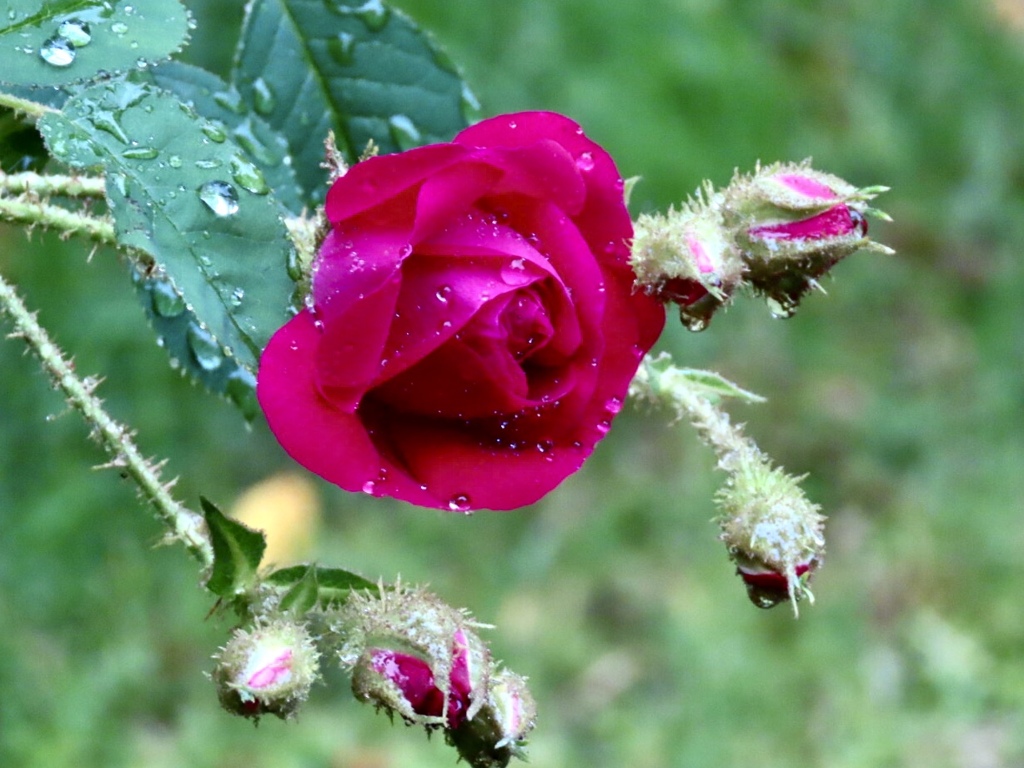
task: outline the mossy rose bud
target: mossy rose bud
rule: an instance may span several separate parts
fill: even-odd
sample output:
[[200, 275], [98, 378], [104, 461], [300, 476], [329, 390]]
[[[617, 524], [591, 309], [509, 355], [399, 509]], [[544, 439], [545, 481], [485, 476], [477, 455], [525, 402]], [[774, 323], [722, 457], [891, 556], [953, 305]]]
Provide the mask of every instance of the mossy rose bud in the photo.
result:
[[266, 714], [273, 714], [283, 719], [292, 715], [307, 697], [311, 685], [318, 677], [318, 655], [311, 638], [304, 625], [293, 622], [274, 620], [265, 625], [246, 629], [236, 629], [228, 642], [215, 657], [217, 664], [212, 674], [221, 704], [230, 712], [255, 719]]
[[503, 768], [514, 757], [525, 759], [525, 738], [534, 727], [536, 715], [536, 705], [524, 678], [508, 670], [501, 670], [493, 676], [486, 701], [475, 718], [450, 733], [449, 738], [470, 765], [491, 768]]

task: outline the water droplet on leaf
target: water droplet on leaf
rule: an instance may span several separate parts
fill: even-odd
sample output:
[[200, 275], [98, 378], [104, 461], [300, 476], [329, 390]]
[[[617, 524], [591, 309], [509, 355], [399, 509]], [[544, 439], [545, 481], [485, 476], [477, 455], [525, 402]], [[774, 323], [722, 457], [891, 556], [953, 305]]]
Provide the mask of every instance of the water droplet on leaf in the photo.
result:
[[158, 150], [152, 147], [133, 147], [123, 151], [122, 156], [127, 159], [141, 159], [146, 160], [156, 158], [159, 154]]
[[270, 189], [262, 173], [258, 167], [240, 155], [235, 155], [231, 161], [231, 171], [234, 181], [242, 188], [256, 195], [266, 195]]
[[111, 25], [111, 31], [120, 36], [122, 36], [128, 32], [128, 26], [124, 23], [119, 21], [115, 22]]
[[237, 213], [239, 206], [237, 193], [233, 186], [226, 182], [217, 180], [204, 183], [198, 190], [198, 194], [203, 203], [217, 216], [228, 216]]
[[467, 124], [473, 124], [479, 120], [481, 106], [479, 101], [468, 85], [464, 84], [461, 91], [460, 104], [462, 115]]
[[421, 141], [421, 134], [410, 118], [405, 115], [399, 114], [390, 117], [388, 121], [390, 135], [400, 150], [405, 151], [420, 145]]
[[355, 9], [354, 14], [362, 20], [369, 30], [373, 31], [377, 31], [381, 30], [388, 20], [390, 13], [390, 9], [383, 4], [382, 0], [368, 0], [364, 4]]
[[252, 83], [253, 89], [253, 105], [256, 112], [261, 115], [265, 116], [269, 115], [273, 112], [276, 105], [276, 99], [272, 89], [263, 78], [258, 78]]
[[203, 370], [210, 371], [217, 369], [223, 361], [223, 353], [219, 345], [212, 335], [193, 321], [188, 326], [186, 336], [189, 349], [195, 361]]
[[345, 65], [351, 64], [354, 58], [355, 36], [346, 32], [340, 32], [336, 37], [329, 40], [327, 44], [329, 54], [338, 64]]
[[76, 51], [70, 42], [66, 39], [59, 36], [55, 36], [50, 38], [43, 43], [39, 51], [39, 56], [49, 65], [62, 68], [69, 66], [74, 62], [76, 55]]
[[201, 125], [201, 129], [205, 136], [215, 143], [223, 143], [226, 139], [227, 135], [222, 125], [214, 122], [205, 122]]
[[76, 48], [78, 48], [88, 45], [91, 41], [91, 31], [88, 23], [77, 18], [71, 18], [60, 23], [57, 29], [57, 35], [63, 38]]
[[225, 391], [228, 397], [242, 412], [247, 421], [251, 421], [260, 412], [256, 392], [256, 380], [254, 374], [243, 368], [238, 368], [227, 377]]
[[186, 310], [184, 299], [171, 282], [165, 278], [151, 280], [149, 287], [153, 311], [159, 316], [169, 318], [181, 315]]

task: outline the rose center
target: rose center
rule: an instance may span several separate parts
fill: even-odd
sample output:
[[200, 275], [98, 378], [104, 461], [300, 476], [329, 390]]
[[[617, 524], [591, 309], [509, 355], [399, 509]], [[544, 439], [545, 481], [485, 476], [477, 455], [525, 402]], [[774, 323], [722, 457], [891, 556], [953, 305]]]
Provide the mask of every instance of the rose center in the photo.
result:
[[500, 322], [505, 335], [508, 351], [516, 361], [522, 362], [546, 345], [554, 331], [549, 317], [539, 297], [531, 287], [515, 293], [501, 314]]

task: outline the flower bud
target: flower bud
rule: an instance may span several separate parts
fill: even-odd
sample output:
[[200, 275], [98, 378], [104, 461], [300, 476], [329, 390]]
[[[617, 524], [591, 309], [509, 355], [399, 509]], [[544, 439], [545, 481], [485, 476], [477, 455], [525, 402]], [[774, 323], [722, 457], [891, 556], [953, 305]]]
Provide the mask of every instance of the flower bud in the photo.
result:
[[310, 688], [318, 673], [318, 656], [309, 633], [303, 625], [287, 621], [273, 621], [263, 626], [254, 627], [250, 630], [236, 629], [228, 642], [215, 657], [217, 663], [212, 675], [222, 707], [233, 713], [257, 719], [264, 714], [275, 714], [283, 719], [292, 715], [307, 697]]
[[796, 602], [805, 596], [814, 601], [806, 583], [811, 574], [820, 564], [824, 554], [823, 517], [818, 511], [819, 507], [805, 498], [799, 480], [772, 466], [762, 457], [752, 456], [737, 466], [728, 483], [718, 494], [721, 517], [722, 537], [753, 602], [759, 607], [769, 608], [788, 598], [796, 609]]
[[398, 589], [379, 595], [351, 595], [342, 616], [344, 643], [339, 654], [342, 665], [352, 670], [354, 694], [361, 700], [372, 702], [403, 717], [408, 723], [453, 728], [474, 717], [485, 701], [491, 673], [490, 653], [483, 642], [472, 630], [472, 624], [465, 614], [448, 606], [424, 590]]
[[632, 264], [639, 285], [645, 290], [680, 306], [680, 316], [685, 326], [694, 331], [704, 330], [716, 310], [729, 300], [742, 278], [744, 266], [723, 225], [720, 210], [709, 187], [707, 192], [712, 202], [708, 203], [702, 198], [692, 199], [679, 211], [672, 210], [666, 215], [641, 215], [635, 225], [632, 249]]
[[499, 768], [507, 765], [512, 757], [524, 758], [524, 740], [535, 725], [536, 705], [527, 687], [525, 679], [507, 670], [501, 670], [493, 678], [486, 701], [476, 717], [450, 733], [450, 740], [470, 765]]
[[748, 271], [747, 281], [767, 299], [773, 314], [778, 317], [791, 317], [805, 292], [821, 286], [816, 281], [843, 258], [861, 249], [892, 253], [891, 249], [869, 240], [866, 215], [887, 216], [868, 207], [867, 202], [886, 188], [880, 187], [858, 189], [838, 177], [816, 171], [805, 162], [801, 164], [779, 164], [757, 170], [752, 177], [737, 176], [723, 194], [726, 224], [734, 233]]

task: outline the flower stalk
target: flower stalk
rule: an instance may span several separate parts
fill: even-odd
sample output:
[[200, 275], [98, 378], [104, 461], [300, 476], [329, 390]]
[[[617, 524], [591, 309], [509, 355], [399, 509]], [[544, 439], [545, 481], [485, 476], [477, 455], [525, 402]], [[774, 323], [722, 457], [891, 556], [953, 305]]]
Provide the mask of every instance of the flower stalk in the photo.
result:
[[75, 373], [73, 363], [65, 357], [18, 295], [13, 286], [0, 275], [0, 309], [10, 317], [15, 329], [10, 337], [24, 339], [56, 386], [63, 392], [69, 404], [77, 410], [92, 427], [92, 434], [112, 459], [106, 466], [120, 469], [133, 479], [142, 495], [170, 530], [169, 538], [181, 541], [207, 571], [213, 564], [213, 550], [206, 524], [201, 515], [187, 508], [170, 494], [175, 481], [163, 482], [161, 475], [161, 464], [146, 459], [135, 444], [132, 431], [111, 417], [95, 393], [100, 380], [92, 377], [81, 378]]

